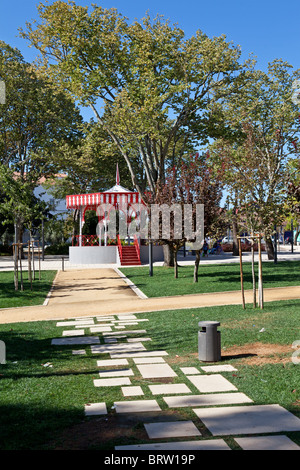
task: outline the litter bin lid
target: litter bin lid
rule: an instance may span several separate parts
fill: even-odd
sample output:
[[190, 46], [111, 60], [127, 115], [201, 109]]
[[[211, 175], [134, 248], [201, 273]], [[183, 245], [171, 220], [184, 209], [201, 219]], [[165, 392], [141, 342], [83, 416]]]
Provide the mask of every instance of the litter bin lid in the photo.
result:
[[202, 327], [206, 327], [219, 326], [220, 324], [220, 322], [216, 321], [200, 321], [198, 324], [198, 326]]

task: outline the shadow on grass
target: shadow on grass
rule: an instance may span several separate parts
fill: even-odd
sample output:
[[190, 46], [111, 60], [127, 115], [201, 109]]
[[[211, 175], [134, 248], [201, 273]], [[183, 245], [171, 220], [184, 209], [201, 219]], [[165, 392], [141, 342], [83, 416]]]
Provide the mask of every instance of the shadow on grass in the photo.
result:
[[41, 448], [57, 434], [67, 427], [71, 426], [82, 421], [84, 416], [82, 410], [71, 407], [64, 409], [56, 407], [51, 407], [44, 403], [31, 403], [27, 405], [23, 404], [13, 404], [0, 406], [0, 450], [30, 450]]

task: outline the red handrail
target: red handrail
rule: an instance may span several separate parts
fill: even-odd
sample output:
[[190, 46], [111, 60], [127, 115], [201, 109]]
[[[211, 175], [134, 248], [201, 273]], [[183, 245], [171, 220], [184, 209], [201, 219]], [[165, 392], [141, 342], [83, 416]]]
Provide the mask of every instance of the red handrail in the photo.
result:
[[122, 246], [121, 242], [120, 237], [121, 236], [117, 235], [118, 250], [119, 252], [120, 260], [122, 263]]
[[140, 248], [137, 237], [138, 236], [134, 235], [134, 246], [135, 246], [138, 259], [140, 262]]

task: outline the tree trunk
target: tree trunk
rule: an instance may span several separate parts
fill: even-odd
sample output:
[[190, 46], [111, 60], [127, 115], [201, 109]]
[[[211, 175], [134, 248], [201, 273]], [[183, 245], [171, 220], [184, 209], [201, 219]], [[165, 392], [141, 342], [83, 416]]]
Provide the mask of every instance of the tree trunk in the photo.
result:
[[174, 267], [174, 253], [171, 247], [171, 245], [167, 244], [165, 244], [164, 246], [163, 244], [164, 262], [164, 266], [167, 267]]
[[15, 289], [17, 292], [18, 288], [18, 229], [19, 231], [18, 223], [16, 220], [14, 223], [14, 243], [13, 248], [14, 268], [14, 283]]
[[235, 256], [239, 256], [239, 248], [237, 236], [238, 236], [238, 224], [237, 224], [235, 212], [236, 208], [233, 209], [232, 224], [232, 230], [233, 242], [233, 246], [232, 255]]
[[262, 270], [262, 266], [261, 247], [261, 240], [259, 237], [258, 243], [258, 247], [259, 265], [259, 275], [258, 280], [259, 306], [262, 310], [264, 306], [263, 291], [263, 287]]
[[256, 308], [256, 279], [255, 275], [254, 258], [254, 240], [252, 237], [251, 241], [251, 245], [252, 263], [252, 273], [253, 291], [253, 307]]
[[194, 270], [194, 282], [198, 282], [198, 271], [200, 260], [201, 251], [200, 250], [196, 250], [196, 254]]
[[265, 242], [268, 258], [268, 260], [274, 260], [274, 255], [275, 257], [274, 250], [274, 246], [272, 240], [270, 236], [265, 236]]
[[243, 273], [242, 258], [242, 252], [241, 243], [241, 239], [238, 239], [239, 250], [240, 264], [240, 273], [241, 285], [242, 301], [243, 309], [245, 309], [245, 304], [244, 287]]
[[[299, 234], [299, 227], [298, 225], [295, 232], [294, 241], [294, 245], [297, 246], [297, 241]], [[292, 236], [293, 238], [293, 234], [292, 232]]]
[[26, 258], [24, 256], [23, 244], [22, 246], [23, 240], [24, 228], [23, 223], [20, 222], [18, 225], [18, 238], [17, 243], [21, 244], [20, 247], [20, 251], [19, 255], [22, 259]]
[[174, 253], [174, 276], [177, 280], [178, 276], [178, 270], [177, 255], [177, 249]]

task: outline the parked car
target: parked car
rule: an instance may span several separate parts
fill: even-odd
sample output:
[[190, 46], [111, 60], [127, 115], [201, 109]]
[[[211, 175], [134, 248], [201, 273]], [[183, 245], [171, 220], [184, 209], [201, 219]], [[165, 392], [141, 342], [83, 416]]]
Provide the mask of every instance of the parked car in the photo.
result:
[[232, 243], [233, 241], [234, 240], [230, 237], [226, 236], [222, 239], [221, 243]]

